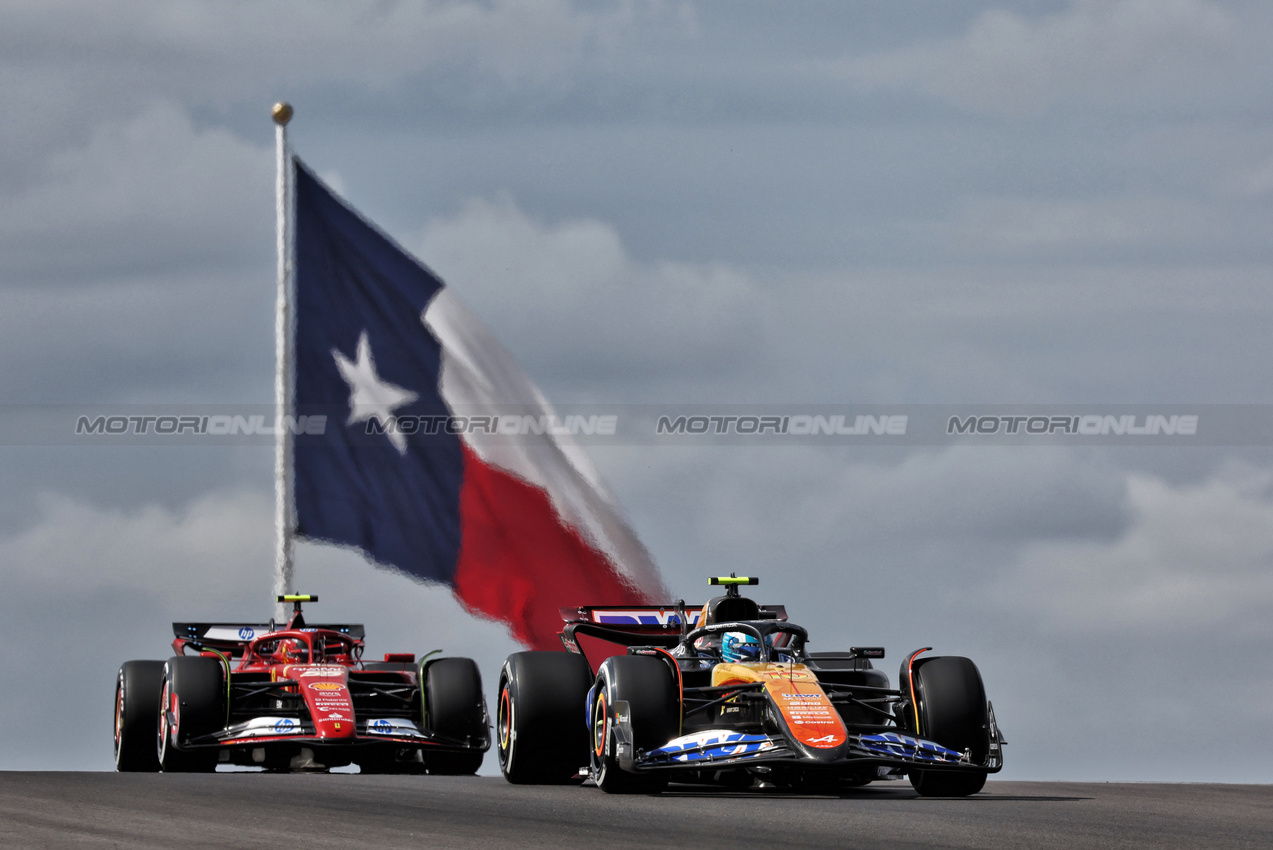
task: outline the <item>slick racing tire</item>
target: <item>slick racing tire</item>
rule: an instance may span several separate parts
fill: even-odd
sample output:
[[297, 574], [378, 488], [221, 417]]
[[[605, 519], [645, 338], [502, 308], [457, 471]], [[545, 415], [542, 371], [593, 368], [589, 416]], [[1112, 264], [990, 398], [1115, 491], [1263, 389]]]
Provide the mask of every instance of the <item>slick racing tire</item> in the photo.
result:
[[160, 768], [155, 745], [158, 726], [164, 662], [135, 660], [123, 663], [118, 674], [115, 699], [114, 734], [114, 754], [116, 770], [120, 772], [157, 772]]
[[576, 777], [588, 762], [588, 736], [585, 712], [588, 692], [593, 680], [590, 668], [582, 655], [555, 651], [527, 651], [508, 656], [500, 677], [496, 724], [497, 752], [500, 769], [507, 781], [516, 784], [566, 784], [583, 782]]
[[642, 656], [614, 656], [600, 666], [589, 712], [591, 736], [591, 775], [598, 786], [607, 793], [659, 793], [667, 787], [667, 775], [660, 772], [637, 774], [623, 771], [618, 763], [615, 731], [612, 713], [616, 701], [627, 701], [630, 710], [633, 744], [636, 751], [656, 749], [677, 736], [680, 719], [678, 687], [666, 662], [658, 658]]
[[[467, 658], [442, 658], [426, 666], [422, 688], [426, 728], [446, 737], [470, 741], [476, 746], [487, 740], [486, 709], [483, 694], [480, 673], [475, 662]], [[459, 753], [426, 752], [425, 762], [429, 773], [443, 775], [473, 775], [480, 767], [485, 753], [480, 750]]]
[[224, 728], [226, 687], [222, 662], [216, 658], [196, 657], [173, 657], [163, 666], [157, 742], [158, 761], [163, 772], [210, 772], [215, 770], [219, 753], [217, 748], [183, 749], [188, 741]]
[[[914, 695], [918, 709], [921, 735], [944, 746], [962, 752], [969, 749], [973, 763], [985, 763], [988, 754], [990, 727], [986, 696], [980, 675], [972, 660], [963, 657], [949, 656], [916, 660], [914, 668]], [[986, 772], [962, 772], [913, 770], [909, 772], [910, 783], [922, 797], [956, 797], [974, 795], [984, 787]]]

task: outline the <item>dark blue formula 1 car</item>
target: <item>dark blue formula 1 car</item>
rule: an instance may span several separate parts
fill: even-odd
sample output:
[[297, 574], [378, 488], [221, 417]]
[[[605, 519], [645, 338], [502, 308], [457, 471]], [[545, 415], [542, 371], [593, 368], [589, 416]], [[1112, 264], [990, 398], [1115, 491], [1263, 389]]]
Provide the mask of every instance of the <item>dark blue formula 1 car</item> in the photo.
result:
[[882, 647], [855, 647], [843, 652], [807, 652], [808, 632], [786, 619], [785, 607], [760, 605], [738, 593], [739, 585], [758, 584], [756, 578], [712, 578], [728, 590], [691, 614], [682, 603], [663, 607], [562, 609], [565, 652], [520, 652], [509, 657], [500, 675], [497, 731], [499, 764], [506, 779], [514, 783], [565, 783], [590, 778], [605, 791], [616, 793], [657, 793], [672, 781], [747, 787], [832, 788], [863, 785], [878, 780], [907, 778], [923, 796], [968, 796], [981, 790], [988, 775], [1001, 770], [1003, 740], [977, 668], [967, 657], [926, 655], [928, 647], [908, 654], [902, 662], [896, 689], [872, 661], [885, 657]]

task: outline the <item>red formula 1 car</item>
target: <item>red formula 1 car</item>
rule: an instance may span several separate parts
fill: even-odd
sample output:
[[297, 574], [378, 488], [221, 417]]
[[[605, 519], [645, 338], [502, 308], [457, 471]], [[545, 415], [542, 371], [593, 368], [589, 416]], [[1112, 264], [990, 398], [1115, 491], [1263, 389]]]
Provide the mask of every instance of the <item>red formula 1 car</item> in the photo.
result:
[[729, 589], [690, 615], [683, 604], [642, 608], [586, 607], [563, 609], [565, 652], [522, 652], [510, 656], [501, 673], [497, 721], [499, 763], [505, 778], [514, 783], [550, 783], [591, 780], [608, 793], [657, 793], [672, 781], [740, 787], [834, 788], [863, 785], [876, 780], [906, 778], [924, 796], [966, 796], [980, 791], [988, 774], [1001, 770], [1003, 741], [976, 666], [967, 657], [926, 657], [927, 648], [908, 654], [902, 664], [896, 690], [871, 660], [885, 657], [883, 647], [853, 648], [844, 652], [806, 652], [807, 630], [787, 621], [784, 606], [762, 606], [739, 594], [738, 585], [758, 583], [756, 579], [730, 576], [710, 580]]
[[164, 661], [128, 661], [118, 674], [115, 707], [114, 748], [117, 771], [211, 772], [219, 764], [263, 767], [268, 770], [312, 770], [358, 764], [363, 772], [476, 773], [491, 742], [479, 671], [472, 659], [426, 657], [417, 663], [413, 654], [388, 654], [382, 662], [363, 661], [364, 629], [361, 625], [306, 625], [301, 608], [303, 602], [317, 602], [317, 596], [279, 596], [295, 606], [287, 626], [210, 623], [174, 623], [174, 657]]

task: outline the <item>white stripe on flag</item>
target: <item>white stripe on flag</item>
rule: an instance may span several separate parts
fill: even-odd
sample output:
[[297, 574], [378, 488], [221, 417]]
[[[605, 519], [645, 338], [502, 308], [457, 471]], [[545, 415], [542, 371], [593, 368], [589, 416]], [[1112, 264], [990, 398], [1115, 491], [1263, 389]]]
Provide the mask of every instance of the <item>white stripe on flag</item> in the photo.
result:
[[[672, 599], [649, 554], [623, 516], [620, 505], [583, 449], [569, 435], [525, 434], [514, 438], [468, 433], [461, 437], [482, 460], [544, 489], [560, 518], [609, 560], [632, 585], [656, 602]], [[452, 411], [465, 416], [507, 414], [513, 406], [520, 415], [555, 416], [553, 408], [497, 338], [445, 287], [431, 300], [421, 319], [442, 345], [441, 395]]]

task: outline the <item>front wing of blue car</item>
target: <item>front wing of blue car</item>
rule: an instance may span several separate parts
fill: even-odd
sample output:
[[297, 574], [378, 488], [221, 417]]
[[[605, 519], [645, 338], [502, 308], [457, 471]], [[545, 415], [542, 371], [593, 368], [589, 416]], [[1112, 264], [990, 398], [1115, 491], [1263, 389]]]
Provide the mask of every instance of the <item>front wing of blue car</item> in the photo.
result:
[[810, 758], [782, 734], [752, 734], [723, 729], [701, 731], [679, 737], [658, 748], [639, 752], [633, 747], [630, 714], [627, 703], [619, 701], [613, 705], [616, 754], [621, 769], [631, 772], [696, 769], [779, 764], [825, 767], [876, 766], [887, 772], [900, 773], [910, 769], [937, 770], [983, 770], [989, 773], [996, 772], [1002, 767], [1001, 746], [1003, 742], [990, 709], [991, 729], [989, 754], [983, 763], [974, 763], [969, 752], [960, 752], [901, 730], [865, 732], [851, 732], [833, 761]]

